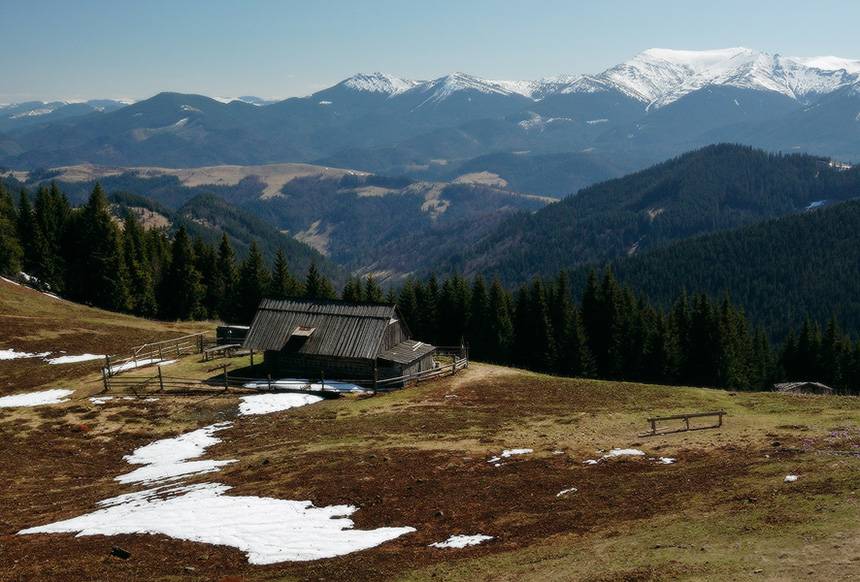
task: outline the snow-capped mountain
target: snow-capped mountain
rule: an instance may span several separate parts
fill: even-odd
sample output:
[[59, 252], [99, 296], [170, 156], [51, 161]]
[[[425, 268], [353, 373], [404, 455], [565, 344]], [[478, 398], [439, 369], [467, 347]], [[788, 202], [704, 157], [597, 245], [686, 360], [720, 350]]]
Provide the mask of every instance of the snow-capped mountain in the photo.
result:
[[392, 96], [402, 93], [421, 83], [418, 81], [411, 81], [383, 73], [376, 72], [368, 74], [360, 73], [342, 81], [341, 85], [359, 92], [376, 93]]
[[403, 94], [420, 94], [426, 96], [426, 103], [438, 103], [462, 92], [522, 96], [537, 101], [559, 94], [592, 93], [617, 91], [654, 109], [665, 106], [688, 94], [708, 86], [724, 86], [780, 93], [794, 99], [804, 99], [811, 95], [826, 94], [860, 79], [860, 61], [836, 57], [786, 57], [738, 47], [723, 49], [696, 51], [653, 48], [646, 50], [630, 59], [601, 73], [592, 75], [568, 75], [532, 81], [489, 80], [459, 72], [428, 81], [409, 80], [380, 73], [354, 75], [341, 83], [359, 92], [381, 93], [391, 97]]

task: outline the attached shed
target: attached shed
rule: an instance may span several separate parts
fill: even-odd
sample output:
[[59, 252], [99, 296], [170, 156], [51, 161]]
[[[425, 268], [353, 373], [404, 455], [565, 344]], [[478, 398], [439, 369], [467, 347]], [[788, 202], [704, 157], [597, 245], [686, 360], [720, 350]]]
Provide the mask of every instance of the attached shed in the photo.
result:
[[804, 381], [794, 382], [774, 384], [774, 390], [781, 393], [804, 394], [831, 395], [835, 391], [830, 387], [817, 382]]
[[412, 339], [408, 326], [395, 305], [338, 301], [280, 300], [263, 299], [258, 309], [244, 343], [244, 348], [264, 352], [264, 362], [273, 376], [347, 380], [372, 386], [373, 382], [434, 368], [436, 350], [434, 346]]

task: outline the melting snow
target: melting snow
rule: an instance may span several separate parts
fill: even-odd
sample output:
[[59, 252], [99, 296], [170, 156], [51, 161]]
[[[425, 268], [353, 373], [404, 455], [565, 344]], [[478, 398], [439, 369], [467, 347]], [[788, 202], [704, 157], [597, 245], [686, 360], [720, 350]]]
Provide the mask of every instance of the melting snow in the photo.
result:
[[675, 458], [667, 457], [660, 457], [657, 459], [659, 463], [664, 464], [673, 464], [677, 461], [676, 460]]
[[256, 395], [244, 396], [240, 400], [239, 411], [239, 415], [254, 415], [265, 414], [289, 409], [295, 407], [312, 404], [323, 399], [318, 396], [309, 394], [287, 393], [269, 393]]
[[[309, 501], [296, 501], [262, 497], [225, 495], [231, 487], [218, 483], [207, 483], [188, 486], [176, 486], [164, 483], [189, 475], [218, 471], [220, 467], [236, 461], [192, 460], [204, 454], [207, 448], [221, 441], [214, 434], [229, 427], [232, 423], [226, 422], [212, 425], [171, 438], [161, 439], [137, 449], [125, 458], [129, 463], [143, 466], [115, 479], [123, 483], [155, 483], [154, 487], [103, 500], [94, 512], [60, 522], [21, 530], [18, 534], [57, 533], [75, 533], [79, 536], [146, 533], [166, 535], [178, 539], [235, 547], [245, 552], [250, 564], [270, 564], [287, 561], [303, 561], [334, 557], [369, 548], [414, 531], [413, 527], [388, 527], [358, 531], [349, 517], [358, 508], [348, 505], [316, 507]], [[311, 395], [284, 394], [290, 396], [306, 397]]]
[[145, 359], [133, 360], [118, 364], [112, 365], [109, 370], [111, 374], [116, 374], [125, 371], [154, 364], [161, 363], [164, 365], [175, 362], [175, 360], [170, 360], [166, 361], [155, 358], [147, 358]]
[[[355, 530], [349, 517], [357, 508], [347, 505], [317, 507], [308, 501], [296, 501], [250, 496], [225, 496], [230, 487], [222, 484], [210, 483], [204, 485], [167, 490], [175, 496], [166, 498], [150, 495], [139, 495], [125, 498], [93, 513], [48, 525], [21, 530], [20, 534], [76, 532], [78, 536], [93, 535], [113, 535], [139, 533], [163, 534], [178, 539], [235, 547], [247, 553], [249, 563], [259, 565], [290, 561], [303, 561], [334, 557], [375, 546], [415, 530], [410, 527]], [[116, 500], [107, 500], [106, 505]]]
[[104, 359], [105, 355], [87, 354], [82, 354], [80, 355], [69, 355], [45, 359], [48, 363], [53, 365], [73, 363], [90, 361], [93, 360]]
[[503, 450], [499, 456], [493, 457], [486, 462], [494, 464], [499, 467], [499, 461], [504, 458], [508, 458], [512, 456], [517, 455], [529, 454], [533, 452], [533, 449], [527, 448], [521, 448], [517, 449], [511, 449]]
[[0, 360], [8, 360], [24, 358], [43, 358], [51, 354], [51, 352], [34, 353], [24, 352], [19, 352], [14, 349], [2, 349], [0, 352]]
[[559, 491], [556, 495], [556, 497], [561, 497], [566, 495], [570, 493], [574, 493], [578, 491], [577, 487], [573, 487]]
[[446, 540], [441, 542], [436, 542], [429, 545], [438, 548], [462, 548], [468, 546], [477, 545], [489, 540], [493, 539], [493, 536], [489, 536], [481, 534], [477, 534], [473, 535], [453, 535]]
[[603, 458], [609, 458], [625, 456], [643, 456], [646, 454], [642, 451], [637, 449], [620, 449], [616, 448], [611, 450], [608, 454], [604, 455], [603, 454]]
[[213, 434], [232, 426], [229, 422], [215, 424], [171, 438], [161, 439], [137, 449], [130, 455], [123, 456], [127, 463], [144, 466], [129, 473], [115, 477], [120, 483], [151, 482], [175, 478], [191, 474], [198, 474], [216, 471], [222, 466], [236, 462], [236, 460], [218, 461], [207, 460], [201, 461], [188, 461], [204, 454], [207, 448], [222, 441]]
[[90, 397], [88, 400], [94, 404], [99, 405], [103, 404], [111, 400], [113, 400], [114, 396], [99, 396], [95, 397]]
[[[347, 392], [365, 392], [365, 389], [351, 383], [331, 381], [325, 381], [324, 383], [314, 382], [307, 379], [279, 379], [271, 382], [272, 388], [285, 389], [292, 389], [312, 391], [320, 391], [324, 390], [328, 391]], [[264, 380], [259, 380], [243, 385], [247, 388], [264, 389], [269, 387], [268, 381]]]
[[798, 480], [798, 476], [793, 474], [790, 474], [786, 476], [785, 475], [784, 482], [788, 483], [797, 481]]
[[827, 201], [828, 200], [820, 200], [811, 202], [806, 206], [805, 210], [810, 210], [818, 208], [823, 206]]
[[0, 408], [15, 407], [26, 407], [60, 403], [68, 401], [67, 397], [75, 391], [66, 389], [51, 389], [49, 390], [18, 394], [8, 396], [4, 397], [0, 397]]

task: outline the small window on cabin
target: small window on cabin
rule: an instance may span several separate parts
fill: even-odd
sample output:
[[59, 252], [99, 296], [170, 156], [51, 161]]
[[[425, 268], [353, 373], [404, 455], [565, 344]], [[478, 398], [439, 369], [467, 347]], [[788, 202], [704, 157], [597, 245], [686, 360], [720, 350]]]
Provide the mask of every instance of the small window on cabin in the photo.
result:
[[315, 332], [316, 328], [300, 325], [295, 328], [282, 349], [285, 352], [298, 352], [304, 345], [310, 336]]

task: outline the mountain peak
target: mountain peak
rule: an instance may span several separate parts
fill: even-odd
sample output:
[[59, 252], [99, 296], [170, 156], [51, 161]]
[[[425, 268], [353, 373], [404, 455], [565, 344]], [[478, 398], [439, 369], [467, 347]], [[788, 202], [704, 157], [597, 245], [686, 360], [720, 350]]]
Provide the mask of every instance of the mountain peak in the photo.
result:
[[359, 73], [350, 77], [341, 83], [342, 85], [359, 92], [375, 93], [379, 93], [391, 96], [404, 92], [415, 86], [418, 82], [404, 79], [384, 73], [378, 72], [371, 73]]

